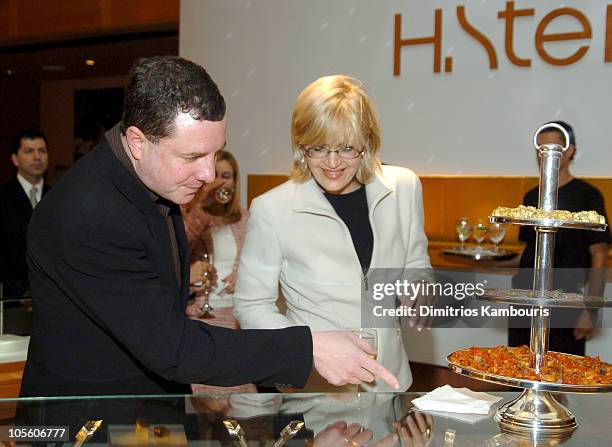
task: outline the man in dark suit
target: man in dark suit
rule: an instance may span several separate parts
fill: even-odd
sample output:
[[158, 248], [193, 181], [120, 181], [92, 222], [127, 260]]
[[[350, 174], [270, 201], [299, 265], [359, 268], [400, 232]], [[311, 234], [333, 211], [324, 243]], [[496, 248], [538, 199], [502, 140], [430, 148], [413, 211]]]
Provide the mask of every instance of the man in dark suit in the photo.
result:
[[267, 386], [303, 386], [313, 367], [331, 382], [338, 385], [372, 380], [378, 375], [397, 388], [397, 379], [369, 356], [376, 352], [365, 342], [345, 331], [315, 332], [304, 326], [273, 330], [231, 330], [188, 319], [185, 314], [189, 286], [186, 238], [178, 204], [188, 203], [203, 185], [215, 179], [215, 156], [225, 146], [225, 102], [215, 83], [202, 67], [176, 56], [141, 59], [132, 67], [126, 91], [122, 122], [106, 133], [106, 139], [83, 157], [53, 188], [34, 213], [28, 231], [28, 259], [33, 300], [33, 327], [20, 396], [187, 393], [191, 382], [225, 386], [254, 382]]
[[0, 192], [0, 281], [3, 285], [3, 296], [17, 296], [27, 291], [26, 235], [27, 226], [34, 208], [49, 189], [44, 182], [44, 175], [48, 166], [48, 147], [46, 135], [42, 131], [33, 129], [24, 129], [15, 136], [12, 146], [11, 160], [17, 169], [17, 174], [15, 178], [2, 186]]

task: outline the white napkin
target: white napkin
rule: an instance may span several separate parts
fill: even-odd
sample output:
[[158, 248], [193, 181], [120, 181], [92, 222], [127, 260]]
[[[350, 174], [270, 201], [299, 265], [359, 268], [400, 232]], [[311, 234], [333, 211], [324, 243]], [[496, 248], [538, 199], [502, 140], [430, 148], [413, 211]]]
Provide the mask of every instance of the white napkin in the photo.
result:
[[434, 390], [427, 394], [412, 401], [419, 409], [425, 410], [461, 413], [479, 414], [484, 415], [488, 414], [492, 405], [503, 398], [480, 392], [475, 392], [465, 388], [453, 388], [449, 385], [445, 385]]
[[423, 414], [427, 414], [441, 418], [458, 421], [464, 423], [471, 424], [475, 424], [484, 420], [488, 420], [492, 415], [492, 411], [488, 414], [484, 415], [479, 414], [457, 413], [439, 411], [429, 410], [420, 410]]

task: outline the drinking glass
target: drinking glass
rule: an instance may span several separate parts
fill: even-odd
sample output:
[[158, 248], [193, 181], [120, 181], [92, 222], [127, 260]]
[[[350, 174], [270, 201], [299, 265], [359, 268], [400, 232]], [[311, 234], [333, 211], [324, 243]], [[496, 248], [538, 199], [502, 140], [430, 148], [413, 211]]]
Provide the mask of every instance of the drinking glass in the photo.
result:
[[461, 249], [464, 249], [464, 244], [469, 238], [472, 232], [472, 227], [470, 222], [467, 217], [462, 217], [457, 221], [456, 225], [456, 229], [457, 235], [461, 243]]
[[233, 196], [233, 190], [230, 188], [224, 186], [220, 186], [216, 191], [215, 194], [215, 198], [219, 203], [224, 204], [229, 203], [231, 200]]
[[500, 250], [498, 246], [505, 236], [506, 232], [506, 228], [499, 223], [491, 223], [488, 228], [488, 234], [489, 238], [494, 245], [494, 250], [496, 251]]
[[194, 284], [194, 286], [199, 287], [203, 287], [203, 292], [205, 301], [201, 309], [202, 315], [201, 313], [200, 317], [206, 316], [213, 309], [208, 302], [208, 296], [212, 290], [213, 276], [214, 267], [213, 262], [213, 257], [212, 253], [202, 253], [199, 258], [199, 261], [205, 264], [205, 269], [202, 275], [202, 279]]
[[[377, 338], [377, 334], [376, 330], [372, 329], [365, 329], [361, 328], [359, 329], [351, 330], [351, 332], [359, 338], [365, 340], [376, 350], [378, 349]], [[360, 390], [360, 386], [356, 384], [350, 386], [351, 390], [357, 394]], [[376, 359], [376, 356], [370, 356], [375, 359]]]
[[[377, 351], [377, 334], [375, 330], [371, 329], [360, 329], [358, 330], [351, 330], [351, 332], [361, 339], [365, 340]], [[377, 357], [373, 356], [374, 360]]]
[[484, 220], [479, 219], [475, 227], [474, 228], [473, 236], [479, 248], [484, 240], [485, 240], [488, 230], [488, 226], [482, 221]]

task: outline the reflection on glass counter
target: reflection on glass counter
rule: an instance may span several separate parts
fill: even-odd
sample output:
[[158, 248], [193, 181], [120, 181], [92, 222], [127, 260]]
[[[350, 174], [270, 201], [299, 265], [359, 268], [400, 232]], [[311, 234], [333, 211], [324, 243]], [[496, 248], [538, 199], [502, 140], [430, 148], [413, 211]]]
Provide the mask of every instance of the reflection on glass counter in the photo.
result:
[[[0, 283], [0, 364], [15, 364], [15, 362], [24, 362], [26, 358], [32, 323], [32, 305], [26, 281], [5, 281]], [[0, 396], [16, 395], [20, 380], [16, 380], [12, 375], [12, 370], [4, 368], [5, 372], [10, 372], [8, 380], [5, 376], [0, 377]], [[15, 371], [21, 371], [23, 366], [15, 367]], [[7, 392], [9, 387], [11, 391]]]
[[0, 281], [0, 320], [0, 335], [9, 334], [20, 336], [25, 336], [30, 335], [32, 320], [32, 304], [27, 282], [22, 280], [12, 281]]
[[[612, 397], [604, 395], [594, 396], [562, 395], [578, 419], [579, 426], [569, 439], [548, 441], [533, 444], [530, 440], [500, 433], [498, 425], [493, 419], [495, 407], [486, 415], [418, 411], [411, 402], [420, 394], [355, 393], [351, 394], [297, 394], [244, 394], [222, 395], [55, 398], [0, 400], [3, 419], [0, 425], [24, 427], [67, 427], [70, 442], [78, 437], [89, 445], [133, 446], [140, 445], [213, 445], [249, 447], [318, 446], [323, 447], [400, 446], [474, 446], [573, 445], [608, 446], [612, 437], [612, 430], [608, 420]], [[516, 393], [494, 393], [503, 398], [499, 405], [515, 397]], [[99, 426], [92, 432], [91, 427], [101, 420]]]

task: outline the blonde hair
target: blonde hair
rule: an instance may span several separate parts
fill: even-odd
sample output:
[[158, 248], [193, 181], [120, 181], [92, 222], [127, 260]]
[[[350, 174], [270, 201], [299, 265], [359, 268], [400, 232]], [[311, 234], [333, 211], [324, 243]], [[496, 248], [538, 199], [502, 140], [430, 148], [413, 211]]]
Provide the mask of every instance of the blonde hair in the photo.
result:
[[378, 156], [381, 142], [379, 121], [375, 109], [362, 84], [358, 79], [342, 75], [321, 77], [306, 87], [297, 98], [292, 115], [291, 132], [293, 159], [291, 179], [301, 183], [310, 178], [311, 174], [304, 156], [302, 148], [325, 144], [332, 146], [338, 146], [351, 144], [363, 151], [356, 177], [361, 184], [368, 183], [376, 172], [380, 172], [380, 163]]

